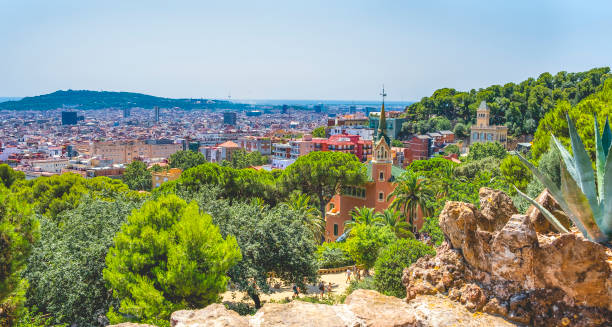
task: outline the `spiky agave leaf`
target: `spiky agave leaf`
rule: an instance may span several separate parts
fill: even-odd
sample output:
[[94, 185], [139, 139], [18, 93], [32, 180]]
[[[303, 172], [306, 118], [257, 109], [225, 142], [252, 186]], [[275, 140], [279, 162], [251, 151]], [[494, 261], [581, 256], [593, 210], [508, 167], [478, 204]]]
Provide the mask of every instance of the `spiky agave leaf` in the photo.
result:
[[608, 155], [604, 168], [605, 170], [603, 177], [603, 183], [602, 194], [600, 198], [600, 213], [599, 217], [596, 217], [596, 221], [603, 233], [605, 233], [608, 237], [608, 238], [612, 239], [612, 155]]
[[559, 221], [550, 211], [543, 207], [543, 206], [533, 199], [519, 190], [518, 188], [514, 187], [518, 194], [525, 198], [540, 211], [544, 216], [558, 232], [565, 233], [569, 232]]
[[577, 183], [568, 172], [564, 165], [561, 165], [561, 191], [569, 207], [572, 219], [583, 235], [587, 237], [589, 240], [597, 242], [603, 242], [607, 240], [607, 236], [603, 234], [595, 220], [594, 208], [591, 206], [587, 197], [581, 190]]

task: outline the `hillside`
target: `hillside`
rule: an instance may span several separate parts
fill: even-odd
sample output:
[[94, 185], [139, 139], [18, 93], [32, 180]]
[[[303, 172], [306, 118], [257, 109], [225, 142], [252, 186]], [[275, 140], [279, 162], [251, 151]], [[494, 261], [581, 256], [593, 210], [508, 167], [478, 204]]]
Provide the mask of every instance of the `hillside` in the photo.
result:
[[554, 75], [547, 72], [540, 74], [538, 78], [529, 78], [519, 83], [507, 83], [503, 85], [493, 85], [483, 89], [473, 89], [469, 91], [459, 91], [452, 88], [442, 88], [437, 90], [429, 97], [424, 97], [419, 101], [407, 107], [406, 114], [411, 120], [402, 127], [403, 134], [424, 133], [438, 129], [446, 129], [462, 125], [460, 129], [464, 132], [475, 120], [476, 109], [482, 100], [486, 101], [491, 111], [491, 124], [508, 125], [509, 133], [515, 136], [535, 133], [539, 122], [547, 112], [553, 109], [559, 101], [568, 101], [571, 105], [575, 105], [583, 99], [601, 89], [604, 81], [612, 76], [609, 67], [602, 67], [583, 72], [569, 73], [562, 71]]
[[245, 106], [242, 104], [237, 104], [226, 101], [199, 99], [177, 99], [158, 97], [138, 93], [124, 92], [93, 91], [85, 90], [70, 90], [64, 91], [60, 90], [52, 93], [38, 96], [26, 97], [17, 101], [9, 101], [0, 103], [0, 110], [50, 110], [65, 107], [74, 108], [84, 110], [90, 110], [110, 108], [125, 108], [138, 107], [150, 109], [156, 106], [163, 108], [200, 109], [229, 108], [239, 108]]

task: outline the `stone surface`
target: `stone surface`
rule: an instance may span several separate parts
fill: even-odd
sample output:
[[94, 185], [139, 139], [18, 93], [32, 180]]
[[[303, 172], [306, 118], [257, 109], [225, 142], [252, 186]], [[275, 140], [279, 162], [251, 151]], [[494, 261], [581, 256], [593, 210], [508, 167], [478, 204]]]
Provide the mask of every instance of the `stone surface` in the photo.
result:
[[479, 224], [481, 229], [492, 232], [501, 229], [512, 215], [518, 214], [518, 211], [514, 205], [510, 197], [502, 191], [486, 188], [481, 188], [479, 191], [480, 205], [480, 212], [485, 219]]
[[[544, 189], [535, 200], [538, 203], [554, 215], [568, 230], [571, 224], [569, 219], [547, 189]], [[536, 232], [539, 233], [556, 233], [557, 231], [548, 221], [545, 217], [535, 206], [532, 205], [527, 209], [526, 214], [533, 225]]]
[[[449, 299], [463, 303], [467, 309], [501, 315], [518, 323], [539, 326], [555, 326], [567, 323], [573, 326], [589, 326], [612, 325], [612, 251], [600, 244], [588, 241], [578, 231], [562, 234], [538, 234], [531, 215], [514, 214], [508, 197], [488, 190], [480, 190], [482, 211], [469, 204], [449, 201], [440, 215], [440, 226], [448, 241], [438, 248], [436, 256], [420, 258], [415, 264], [404, 270], [402, 279], [407, 291], [407, 300], [438, 293], [446, 294]], [[505, 224], [497, 223], [492, 219], [498, 219]], [[507, 203], [498, 203], [505, 198]], [[499, 205], [503, 209], [494, 209]]]
[[370, 290], [356, 290], [345, 299], [345, 304], [348, 308], [359, 320], [363, 322], [365, 326], [391, 327], [396, 326], [414, 326], [416, 322], [414, 315], [404, 301], [398, 298], [383, 295], [377, 292]]
[[171, 327], [227, 327], [231, 326], [244, 327], [248, 326], [248, 322], [246, 318], [231, 310], [226, 309], [224, 305], [220, 304], [212, 304], [203, 309], [197, 310], [182, 310], [172, 313], [170, 320]]
[[333, 306], [322, 304], [317, 304], [300, 301], [293, 301], [286, 304], [267, 303], [250, 319], [250, 326], [256, 327], [275, 326], [333, 327], [350, 326], [366, 326], [356, 319], [354, 314], [347, 310], [345, 306]]
[[157, 327], [155, 326], [146, 324], [128, 323], [119, 323], [121, 324], [111, 325], [106, 326], [108, 327]]

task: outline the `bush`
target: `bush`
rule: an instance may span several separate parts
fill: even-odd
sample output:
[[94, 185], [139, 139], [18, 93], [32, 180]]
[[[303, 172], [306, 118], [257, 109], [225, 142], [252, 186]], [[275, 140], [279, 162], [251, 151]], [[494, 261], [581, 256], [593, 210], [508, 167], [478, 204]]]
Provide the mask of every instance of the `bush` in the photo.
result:
[[373, 277], [365, 277], [359, 280], [351, 280], [350, 284], [347, 288], [345, 292], [347, 296], [351, 294], [353, 292], [358, 289], [375, 290], [376, 290], [376, 287], [375, 282]]
[[[200, 308], [217, 301], [219, 293], [225, 291], [228, 279], [227, 271], [242, 258], [235, 237], [229, 236], [224, 240], [210, 215], [201, 213], [196, 202], [187, 203], [174, 195], [168, 195], [145, 203], [140, 209], [133, 212], [114, 239], [114, 246], [110, 248], [106, 258], [107, 268], [103, 272], [104, 278], [112, 288], [114, 296], [122, 302], [116, 312], [112, 306], [107, 315], [113, 324], [125, 320], [133, 320], [140, 321], [168, 319], [173, 311], [188, 308]], [[135, 319], [126, 319], [129, 315]]]
[[326, 242], [319, 246], [316, 253], [316, 256], [319, 268], [334, 268], [347, 266], [354, 265], [354, 262], [350, 256], [346, 247], [346, 243]]
[[439, 226], [438, 216], [428, 217], [424, 218], [424, 222], [423, 226], [420, 231], [420, 232], [428, 235], [435, 246], [439, 246], [444, 240], [444, 235]]
[[379, 253], [380, 249], [391, 243], [397, 238], [388, 226], [383, 227], [363, 224], [358, 224], [352, 228], [346, 243], [347, 248], [351, 256], [358, 265], [363, 265], [366, 270], [368, 270], [373, 267]]
[[382, 250], [375, 264], [375, 270], [374, 283], [378, 291], [384, 294], [399, 297], [406, 297], [406, 290], [401, 280], [403, 269], [413, 264], [417, 259], [426, 255], [435, 255], [435, 250], [431, 247], [413, 239], [399, 239]]
[[490, 142], [486, 143], [475, 143], [471, 145], [469, 150], [468, 157], [469, 160], [478, 160], [483, 159], [487, 157], [494, 157], [498, 159], [503, 159], [507, 156], [508, 152], [503, 145], [497, 142]]

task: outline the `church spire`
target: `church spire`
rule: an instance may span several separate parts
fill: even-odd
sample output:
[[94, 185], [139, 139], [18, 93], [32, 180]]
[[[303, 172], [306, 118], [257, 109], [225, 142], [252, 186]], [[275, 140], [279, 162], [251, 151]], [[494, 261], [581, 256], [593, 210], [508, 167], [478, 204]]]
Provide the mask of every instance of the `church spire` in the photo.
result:
[[382, 105], [381, 109], [379, 122], [378, 137], [380, 139], [385, 138], [385, 142], [386, 140], [389, 145], [389, 139], [387, 135], [386, 134], [387, 125], [386, 124], [386, 117], [384, 104], [384, 100], [387, 95], [385, 92], [384, 86], [383, 84], [382, 93], [380, 94], [382, 97]]

